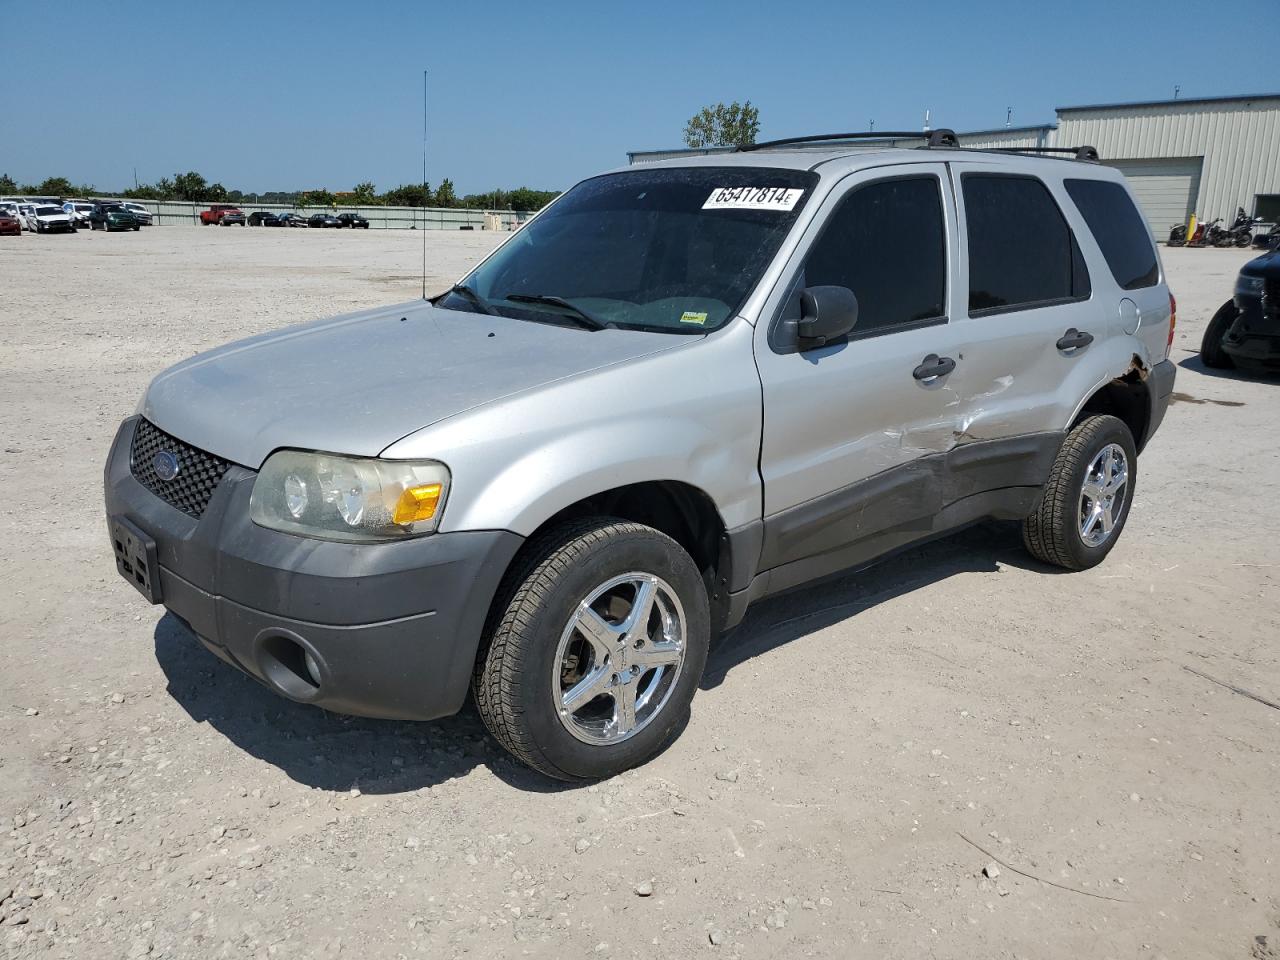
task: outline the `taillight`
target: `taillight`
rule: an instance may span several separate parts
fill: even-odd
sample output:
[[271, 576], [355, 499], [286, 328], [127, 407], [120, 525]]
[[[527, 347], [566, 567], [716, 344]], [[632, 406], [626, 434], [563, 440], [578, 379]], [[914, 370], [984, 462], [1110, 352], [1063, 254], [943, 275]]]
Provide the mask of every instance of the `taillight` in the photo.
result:
[[1169, 357], [1173, 343], [1176, 324], [1176, 299], [1171, 291], [1169, 295], [1170, 307], [1170, 315], [1168, 337], [1166, 348], [1166, 359]]

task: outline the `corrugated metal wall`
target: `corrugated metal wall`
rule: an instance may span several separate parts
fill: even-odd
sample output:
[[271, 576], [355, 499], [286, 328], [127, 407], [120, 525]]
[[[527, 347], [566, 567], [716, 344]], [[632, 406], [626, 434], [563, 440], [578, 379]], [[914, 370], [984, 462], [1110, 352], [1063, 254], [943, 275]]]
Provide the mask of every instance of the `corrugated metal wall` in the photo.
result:
[[1020, 148], [1054, 146], [1054, 130], [1052, 126], [1047, 126], [1001, 129], [957, 134], [959, 142], [963, 147], [977, 149], [987, 149], [1009, 147], [1016, 147]]
[[1204, 157], [1195, 212], [1201, 219], [1220, 217], [1230, 221], [1240, 205], [1252, 216], [1256, 194], [1280, 194], [1280, 97], [1246, 101], [1193, 102], [1090, 108], [1060, 108], [1057, 141], [1063, 145], [1093, 144], [1104, 160]]

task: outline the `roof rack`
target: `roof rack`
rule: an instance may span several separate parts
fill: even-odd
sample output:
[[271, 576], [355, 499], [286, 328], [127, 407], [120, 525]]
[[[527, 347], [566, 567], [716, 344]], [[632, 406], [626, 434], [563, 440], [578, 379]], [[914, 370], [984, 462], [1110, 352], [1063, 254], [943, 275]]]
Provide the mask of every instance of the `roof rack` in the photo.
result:
[[1076, 147], [1047, 147], [1039, 146], [1017, 147], [1001, 147], [989, 148], [994, 152], [1019, 153], [1055, 153], [1072, 155], [1074, 159], [1078, 160], [1098, 162], [1100, 158], [1097, 149], [1091, 145], [1083, 145]]
[[944, 128], [927, 131], [876, 131], [828, 134], [786, 138], [750, 144], [740, 144], [735, 147], [735, 152], [747, 152], [788, 145], [831, 141], [854, 140], [872, 140], [923, 139], [926, 147], [958, 147], [958, 141], [954, 131]]

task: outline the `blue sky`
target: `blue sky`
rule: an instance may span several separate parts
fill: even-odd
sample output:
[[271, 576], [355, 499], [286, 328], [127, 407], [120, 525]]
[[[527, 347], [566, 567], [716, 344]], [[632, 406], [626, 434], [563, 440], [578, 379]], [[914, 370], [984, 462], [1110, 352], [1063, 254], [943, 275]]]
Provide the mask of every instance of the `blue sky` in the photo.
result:
[[157, 178], [190, 169], [239, 190], [346, 189], [366, 178], [382, 189], [421, 178], [421, 70], [429, 70], [430, 182], [451, 176], [459, 194], [515, 185], [562, 189], [583, 176], [625, 163], [626, 150], [678, 146], [687, 118], [705, 103], [749, 99], [761, 109], [762, 138], [828, 131], [919, 127], [928, 108], [934, 125], [966, 130], [1002, 126], [1010, 106], [1015, 126], [1052, 120], [1055, 106], [1170, 97], [1179, 83], [1184, 97], [1263, 92], [1280, 87], [1264, 68], [1265, 51], [1241, 61], [1238, 54], [1276, 25], [1274, 0], [1195, 2], [906, 2], [700, 3], [693, 0], [486, 3], [338, 2], [153, 2], [4, 0], [6, 64], [0, 82], [0, 105], [9, 127], [0, 152], [0, 171], [29, 182], [57, 174], [107, 190]]

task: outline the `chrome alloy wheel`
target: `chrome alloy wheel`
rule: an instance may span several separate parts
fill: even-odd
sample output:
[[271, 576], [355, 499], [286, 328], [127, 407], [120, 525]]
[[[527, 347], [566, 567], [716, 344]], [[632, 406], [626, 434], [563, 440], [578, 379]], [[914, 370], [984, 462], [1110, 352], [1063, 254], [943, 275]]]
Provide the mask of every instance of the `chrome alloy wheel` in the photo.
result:
[[686, 618], [676, 592], [658, 576], [633, 571], [611, 579], [592, 590], [577, 607], [561, 635], [553, 666], [552, 693], [562, 725], [577, 739], [590, 745], [611, 745], [625, 741], [645, 728], [661, 712], [674, 690], [685, 659]]
[[1129, 472], [1127, 457], [1121, 445], [1111, 443], [1104, 447], [1095, 457], [1087, 470], [1081, 492], [1079, 510], [1079, 530], [1082, 541], [1089, 547], [1098, 547], [1108, 540], [1121, 517], [1126, 501]]

